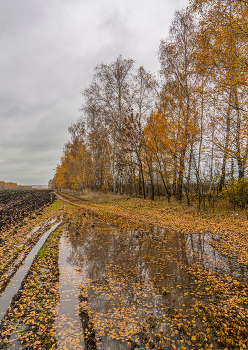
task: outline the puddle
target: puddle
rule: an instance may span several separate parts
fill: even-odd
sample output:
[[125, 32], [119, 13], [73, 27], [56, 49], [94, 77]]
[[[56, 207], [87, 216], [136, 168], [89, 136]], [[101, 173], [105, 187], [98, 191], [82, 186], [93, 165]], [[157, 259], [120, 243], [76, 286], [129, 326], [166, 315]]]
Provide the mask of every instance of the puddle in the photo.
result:
[[22, 325], [18, 324], [16, 328], [12, 333], [9, 340], [8, 347], [9, 348], [12, 350], [17, 350], [22, 349], [22, 345], [20, 341], [18, 339], [18, 333], [26, 331], [28, 327], [26, 325]]
[[52, 226], [40, 239], [35, 246], [29, 253], [26, 258], [24, 262], [16, 272], [12, 278], [10, 282], [0, 297], [0, 322], [1, 322], [5, 315], [10, 305], [12, 299], [17, 292], [20, 287], [21, 283], [22, 282], [32, 263], [36, 255], [52, 231], [54, 231], [61, 222], [60, 220], [60, 222]]
[[32, 233], [33, 233], [37, 232], [40, 228], [40, 226], [38, 226], [34, 228], [31, 232]]
[[185, 265], [191, 265], [198, 262], [203, 269], [209, 269], [214, 272], [223, 273], [232, 273], [237, 276], [248, 277], [248, 273], [247, 268], [241, 265], [234, 260], [223, 256], [215, 247], [216, 243], [220, 238], [220, 237], [206, 233], [201, 233], [187, 234], [178, 232], [174, 233], [161, 228], [151, 227], [149, 233], [147, 232], [151, 239], [160, 242], [161, 246], [168, 250], [175, 260]]
[[83, 278], [81, 269], [80, 272], [72, 265], [67, 262], [72, 253], [72, 247], [67, 237], [63, 234], [60, 239], [59, 252], [59, 267], [60, 277], [59, 284], [60, 302], [57, 308], [57, 315], [55, 323], [57, 346], [58, 349], [85, 349], [84, 344], [84, 340], [81, 322], [79, 316], [79, 302], [77, 296], [79, 292], [78, 286], [79, 286]]
[[[84, 295], [83, 307], [93, 325], [96, 336], [96, 348], [106, 350], [125, 350], [130, 349], [130, 341], [133, 348], [144, 349], [144, 343], [136, 336], [148, 329], [154, 337], [155, 332], [151, 323], [155, 323], [154, 327], [159, 327], [159, 331], [166, 335], [170, 326], [169, 320], [166, 315], [170, 308], [187, 311], [191, 307], [192, 295], [185, 294], [185, 286], [189, 287], [192, 282], [179, 265], [190, 265], [198, 261], [205, 269], [209, 268], [219, 273], [228, 272], [247, 277], [247, 271], [236, 263], [223, 257], [214, 247], [212, 243], [216, 237], [206, 234], [189, 234], [169, 232], [163, 229], [151, 227], [144, 233], [133, 230], [123, 232], [91, 217], [84, 221], [82, 230], [76, 228], [75, 222], [71, 224], [69, 231], [62, 236], [60, 244], [60, 291], [61, 299], [58, 313], [56, 334], [61, 348], [63, 344], [69, 349], [89, 349], [86, 340], [84, 346], [82, 331], [78, 313], [78, 288], [80, 284]], [[70, 340], [77, 338], [77, 343], [71, 345]]]
[[36, 227], [30, 232], [31, 233], [27, 235], [26, 240], [27, 240], [35, 233], [40, 229], [40, 226]]

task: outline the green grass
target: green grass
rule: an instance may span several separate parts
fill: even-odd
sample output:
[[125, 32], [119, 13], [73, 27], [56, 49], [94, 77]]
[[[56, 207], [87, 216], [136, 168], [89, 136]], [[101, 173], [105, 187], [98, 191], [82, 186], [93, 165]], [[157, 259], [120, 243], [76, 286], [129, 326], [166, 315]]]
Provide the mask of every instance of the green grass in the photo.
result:
[[55, 200], [55, 202], [54, 202], [49, 206], [47, 210], [49, 211], [58, 209], [60, 207], [61, 203], [59, 200]]
[[105, 210], [99, 209], [98, 212], [99, 212], [103, 215], [109, 217], [113, 217], [114, 215], [114, 214], [109, 212]]
[[51, 250], [47, 249], [47, 247], [51, 242], [52, 239], [57, 238], [58, 238], [61, 232], [62, 232], [62, 228], [61, 226], [57, 228], [49, 237], [40, 250], [39, 249], [38, 255], [40, 259], [46, 258], [48, 256], [53, 254], [53, 252]]
[[53, 253], [49, 250], [47, 250], [47, 245], [46, 242], [40, 250], [39, 250], [38, 255], [42, 260], [44, 257], [48, 257], [47, 256], [52, 254]]

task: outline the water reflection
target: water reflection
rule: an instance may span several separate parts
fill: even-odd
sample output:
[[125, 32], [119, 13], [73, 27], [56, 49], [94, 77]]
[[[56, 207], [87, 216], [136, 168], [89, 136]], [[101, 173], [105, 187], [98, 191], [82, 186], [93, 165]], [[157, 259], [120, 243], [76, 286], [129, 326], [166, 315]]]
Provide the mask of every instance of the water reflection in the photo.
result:
[[70, 247], [67, 254], [66, 263], [78, 271], [77, 284], [81, 283], [83, 287], [87, 292], [87, 300], [85, 304], [96, 331], [98, 349], [117, 349], [122, 350], [130, 348], [128, 343], [129, 339], [141, 350], [142, 346], [136, 336], [151, 320], [159, 321], [160, 330], [166, 332], [168, 328], [168, 319], [166, 315], [169, 308], [184, 309], [186, 313], [191, 304], [192, 297], [185, 292], [185, 288], [189, 287], [191, 283], [181, 265], [190, 265], [198, 262], [204, 269], [209, 268], [220, 273], [225, 272], [247, 275], [247, 271], [233, 261], [224, 257], [215, 249], [214, 238], [208, 234], [188, 234], [168, 231], [157, 227], [148, 227], [145, 233], [136, 230], [122, 231], [112, 227], [106, 223], [87, 217], [80, 228], [73, 222], [68, 232], [67, 243]]
[[55, 321], [55, 325], [57, 342], [57, 349], [68, 349], [66, 348], [82, 350], [85, 350], [84, 344], [83, 333], [81, 323], [79, 317], [79, 312], [78, 308], [79, 302], [77, 297], [79, 284], [82, 279], [82, 274], [73, 267], [70, 263], [70, 257], [74, 250], [64, 233], [60, 239], [59, 254], [59, 267], [60, 275], [59, 284], [60, 302], [56, 309], [57, 316]]

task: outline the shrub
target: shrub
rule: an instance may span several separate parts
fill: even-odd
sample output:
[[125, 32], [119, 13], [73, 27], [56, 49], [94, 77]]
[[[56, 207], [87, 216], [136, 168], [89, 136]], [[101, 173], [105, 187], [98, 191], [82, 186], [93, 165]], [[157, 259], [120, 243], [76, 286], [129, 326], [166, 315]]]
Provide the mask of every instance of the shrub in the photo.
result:
[[241, 208], [245, 208], [246, 212], [247, 210], [248, 196], [248, 180], [246, 179], [236, 179], [229, 182], [223, 191], [223, 196], [226, 197], [233, 206], [235, 211], [237, 206]]

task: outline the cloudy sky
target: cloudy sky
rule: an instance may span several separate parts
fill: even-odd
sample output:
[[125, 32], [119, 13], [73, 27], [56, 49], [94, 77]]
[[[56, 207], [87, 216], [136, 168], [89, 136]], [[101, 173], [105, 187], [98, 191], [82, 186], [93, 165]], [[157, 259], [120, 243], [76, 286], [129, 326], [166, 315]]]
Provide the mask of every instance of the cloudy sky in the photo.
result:
[[187, 6], [190, 0], [0, 0], [0, 180], [17, 182], [19, 184], [47, 184], [48, 180], [53, 177], [54, 169], [60, 158], [63, 146], [68, 138], [68, 126], [75, 122], [80, 115], [79, 109], [82, 104], [82, 97], [80, 93], [91, 81], [94, 67], [101, 62], [108, 63], [113, 62], [119, 55], [136, 60], [137, 67], [142, 65], [152, 73], [159, 69], [156, 53], [161, 39], [166, 37], [174, 11]]

